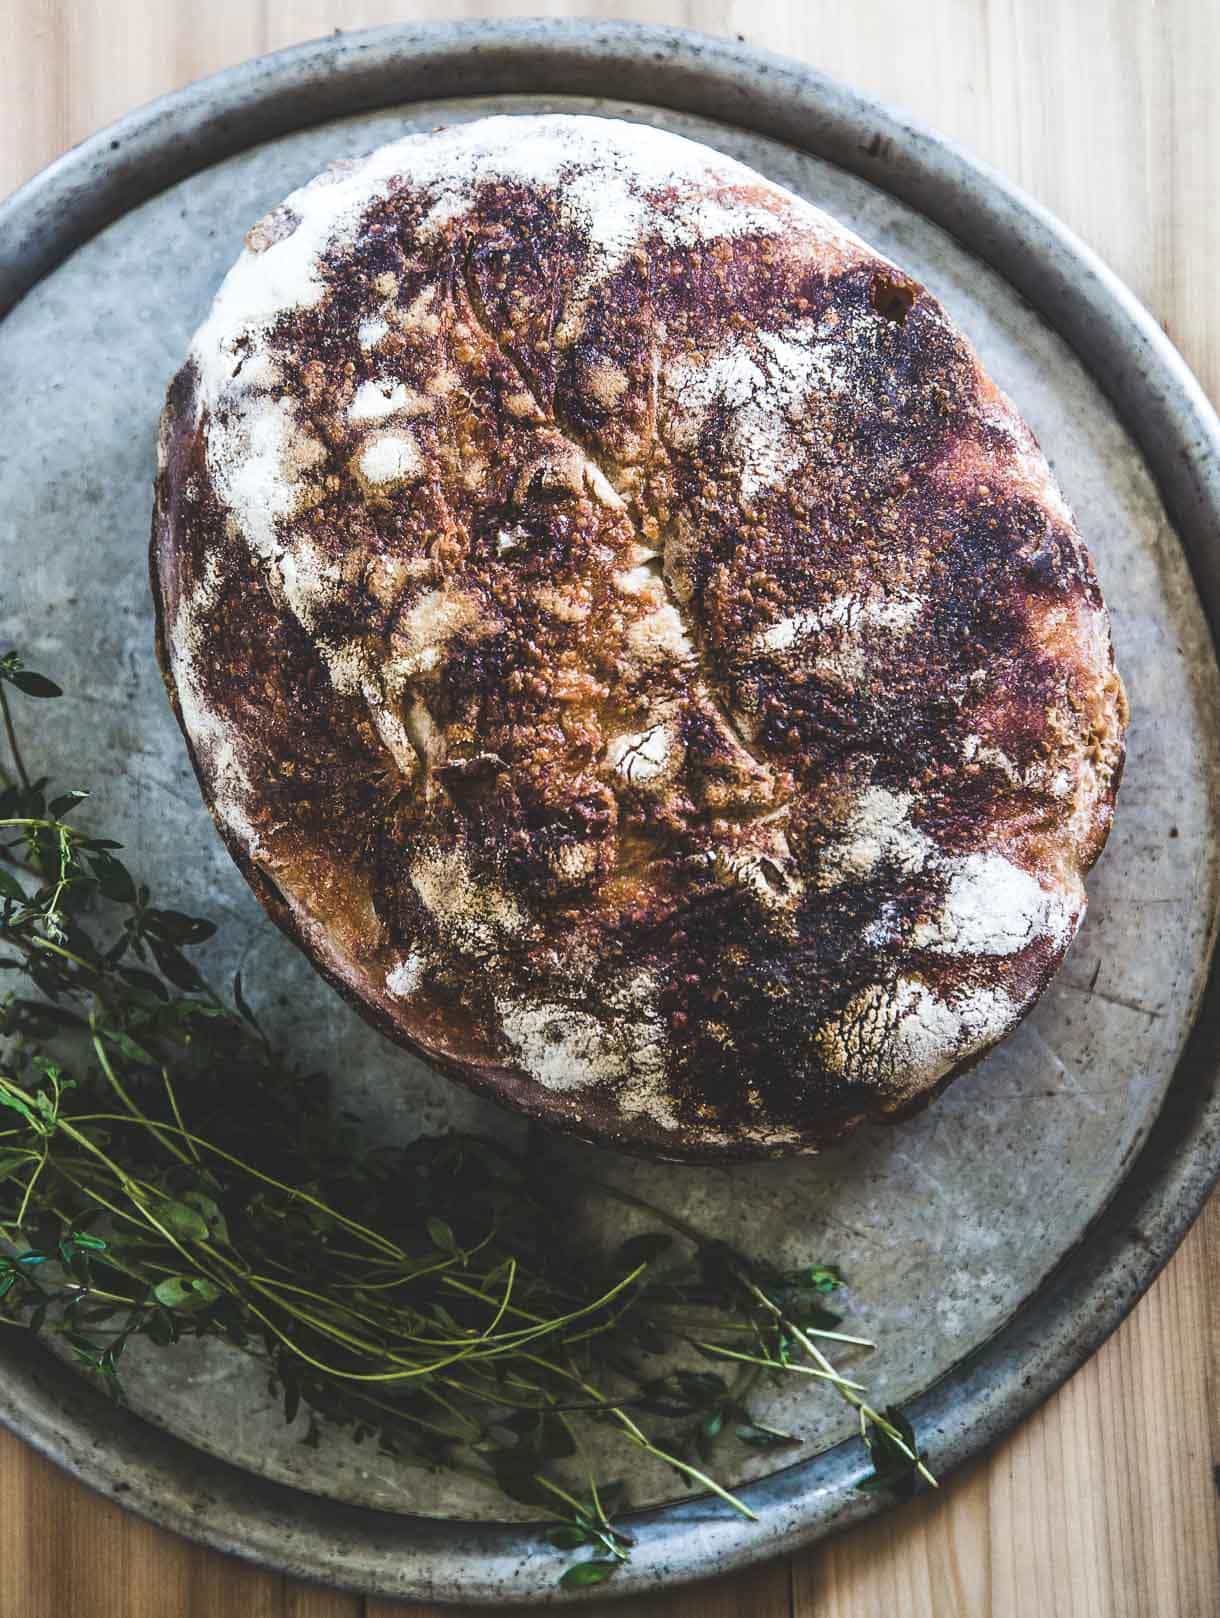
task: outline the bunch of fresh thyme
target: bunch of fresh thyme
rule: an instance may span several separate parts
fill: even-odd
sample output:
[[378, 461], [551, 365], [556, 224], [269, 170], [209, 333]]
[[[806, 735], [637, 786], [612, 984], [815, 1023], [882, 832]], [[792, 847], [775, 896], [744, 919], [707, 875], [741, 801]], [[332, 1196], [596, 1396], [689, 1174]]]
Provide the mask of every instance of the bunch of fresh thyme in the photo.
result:
[[828, 1358], [827, 1345], [867, 1343], [838, 1331], [839, 1272], [822, 1264], [782, 1273], [605, 1184], [595, 1191], [633, 1204], [664, 1228], [598, 1256], [572, 1243], [563, 1204], [589, 1192], [484, 1139], [452, 1134], [389, 1150], [364, 1147], [329, 1115], [323, 1076], [295, 1071], [261, 1034], [235, 980], [232, 1007], [211, 991], [183, 951], [212, 935], [212, 924], [157, 906], [114, 854], [119, 845], [68, 823], [84, 791], [53, 794], [26, 770], [8, 693], [53, 699], [60, 689], [11, 653], [0, 659], [0, 709], [14, 773], [0, 776], [0, 965], [32, 989], [0, 1000], [0, 1178], [0, 1322], [60, 1336], [80, 1365], [121, 1398], [120, 1360], [134, 1335], [166, 1348], [186, 1337], [213, 1336], [265, 1357], [288, 1420], [307, 1410], [309, 1442], [318, 1442], [319, 1422], [343, 1426], [414, 1462], [475, 1473], [558, 1521], [547, 1536], [556, 1548], [592, 1551], [562, 1573], [565, 1586], [600, 1584], [630, 1555], [631, 1536], [612, 1519], [624, 1504], [622, 1487], [598, 1479], [587, 1451], [588, 1423], [602, 1424], [749, 1518], [752, 1514], [710, 1471], [721, 1443], [784, 1447], [796, 1440], [751, 1415], [749, 1397], [761, 1379], [799, 1375], [825, 1384], [855, 1408], [874, 1469], [864, 1485], [908, 1490], [929, 1473], [900, 1411], [878, 1412]]

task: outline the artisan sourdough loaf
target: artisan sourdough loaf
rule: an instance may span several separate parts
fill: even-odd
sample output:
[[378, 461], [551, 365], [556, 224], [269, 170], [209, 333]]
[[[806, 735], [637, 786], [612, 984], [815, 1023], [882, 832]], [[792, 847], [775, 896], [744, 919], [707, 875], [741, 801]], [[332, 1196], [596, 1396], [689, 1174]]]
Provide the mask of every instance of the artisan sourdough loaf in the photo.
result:
[[567, 116], [489, 118], [407, 138], [322, 174], [253, 228], [170, 390], [162, 430], [152, 553], [162, 667], [205, 794], [228, 846], [272, 915], [369, 1019], [447, 1072], [533, 1116], [629, 1149], [694, 1159], [811, 1149], [862, 1120], [910, 1110], [1016, 1026], [1060, 964], [1085, 912], [1084, 877], [1106, 840], [1122, 759], [1126, 708], [1090, 558], [1034, 438], [928, 291], [806, 202], [710, 149], [643, 125]]

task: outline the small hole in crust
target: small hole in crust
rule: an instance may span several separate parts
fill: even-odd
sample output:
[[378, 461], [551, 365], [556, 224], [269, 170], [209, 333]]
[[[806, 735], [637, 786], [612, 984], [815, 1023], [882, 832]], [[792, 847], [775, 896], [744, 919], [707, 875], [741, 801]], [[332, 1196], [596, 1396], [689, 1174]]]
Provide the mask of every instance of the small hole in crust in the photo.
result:
[[886, 275], [878, 275], [872, 283], [871, 300], [874, 308], [885, 318], [903, 325], [915, 300], [917, 290], [914, 286]]
[[785, 895], [788, 890], [788, 884], [781, 870], [771, 859], [764, 857], [759, 862], [759, 868], [764, 880], [771, 891], [779, 895]]

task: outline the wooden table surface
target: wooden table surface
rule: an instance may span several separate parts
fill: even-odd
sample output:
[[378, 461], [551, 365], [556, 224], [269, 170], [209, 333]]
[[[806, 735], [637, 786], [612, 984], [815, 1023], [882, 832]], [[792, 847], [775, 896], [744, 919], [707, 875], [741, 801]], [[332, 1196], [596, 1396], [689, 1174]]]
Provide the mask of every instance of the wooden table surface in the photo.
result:
[[[683, 24], [790, 53], [912, 112], [1027, 188], [1094, 246], [1162, 322], [1214, 399], [1220, 399], [1220, 100], [1212, 90], [1220, 65], [1220, 9], [1215, 0], [796, 0], [652, 0], [587, 6], [567, 0], [523, 0], [522, 4], [348, 0], [0, 0], [0, 196], [74, 143], [140, 102], [244, 58], [329, 32], [396, 20], [527, 14], [608, 16]], [[947, 1480], [942, 1491], [809, 1553], [683, 1593], [618, 1605], [623, 1618], [1147, 1618], [1218, 1618], [1220, 1598], [1220, 1201], [1215, 1199], [1153, 1290], [1094, 1360], [995, 1453]], [[302, 1585], [187, 1544], [95, 1497], [10, 1436], [0, 1433], [0, 1618], [422, 1618], [442, 1610], [370, 1601]]]

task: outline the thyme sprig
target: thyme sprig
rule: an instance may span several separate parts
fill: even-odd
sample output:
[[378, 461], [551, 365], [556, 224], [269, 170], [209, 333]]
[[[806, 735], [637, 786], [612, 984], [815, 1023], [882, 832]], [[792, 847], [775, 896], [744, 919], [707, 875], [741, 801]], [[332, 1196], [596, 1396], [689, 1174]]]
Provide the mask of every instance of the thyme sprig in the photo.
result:
[[[58, 1336], [82, 1369], [122, 1399], [122, 1354], [135, 1337], [163, 1348], [192, 1337], [218, 1338], [264, 1358], [287, 1422], [302, 1418], [308, 1444], [334, 1425], [414, 1463], [475, 1474], [556, 1521], [546, 1537], [558, 1550], [590, 1552], [561, 1574], [567, 1587], [603, 1583], [631, 1554], [622, 1484], [598, 1477], [587, 1437], [601, 1426], [748, 1518], [752, 1508], [717, 1479], [716, 1462], [724, 1444], [782, 1449], [798, 1440], [758, 1417], [750, 1403], [760, 1384], [793, 1376], [831, 1389], [855, 1410], [873, 1470], [861, 1485], [906, 1491], [933, 1477], [900, 1410], [877, 1411], [828, 1351], [873, 1345], [840, 1329], [841, 1274], [825, 1264], [786, 1270], [747, 1256], [623, 1190], [565, 1174], [484, 1138], [454, 1133], [391, 1148], [367, 1145], [350, 1119], [333, 1119], [323, 1075], [297, 1070], [262, 1033], [235, 979], [231, 1004], [209, 987], [186, 952], [212, 936], [212, 924], [156, 904], [117, 856], [118, 842], [81, 831], [69, 818], [87, 793], [56, 793], [26, 768], [8, 697], [55, 698], [60, 688], [10, 653], [0, 659], [0, 714], [14, 772], [0, 775], [0, 961], [25, 986], [0, 1002], [0, 1322]], [[616, 1199], [660, 1227], [598, 1253], [571, 1234], [570, 1205], [592, 1194]]]

